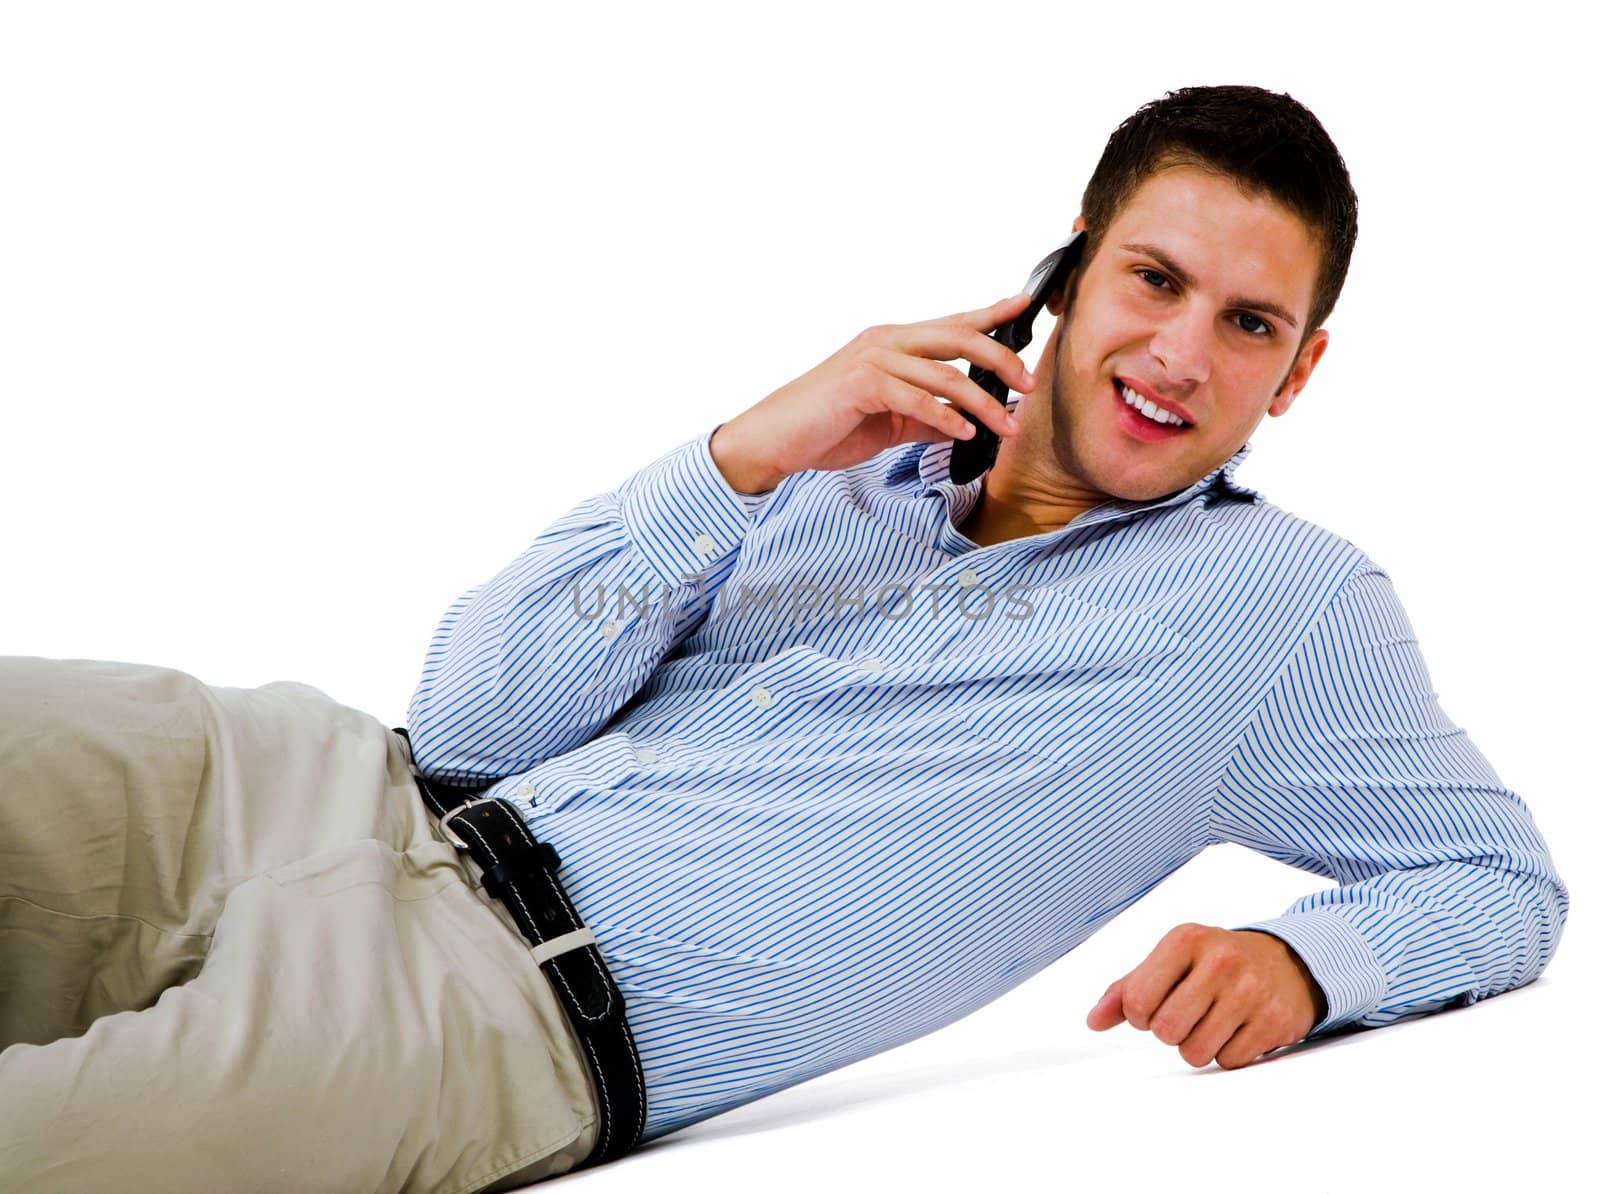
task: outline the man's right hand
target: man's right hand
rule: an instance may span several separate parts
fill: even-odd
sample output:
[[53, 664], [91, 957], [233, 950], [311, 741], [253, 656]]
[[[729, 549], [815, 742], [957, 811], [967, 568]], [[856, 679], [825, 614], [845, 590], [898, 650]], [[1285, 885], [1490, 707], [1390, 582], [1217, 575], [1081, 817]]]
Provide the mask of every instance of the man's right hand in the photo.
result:
[[709, 442], [713, 459], [736, 492], [765, 493], [791, 474], [809, 469], [845, 469], [902, 442], [967, 439], [972, 430], [956, 406], [972, 412], [1004, 438], [1015, 434], [1004, 407], [973, 382], [961, 368], [945, 363], [957, 357], [987, 368], [1019, 393], [1030, 393], [1035, 384], [1018, 355], [985, 333], [1022, 313], [1030, 298], [1025, 292], [982, 309], [916, 323], [870, 327], [815, 368], [777, 390], [717, 429]]

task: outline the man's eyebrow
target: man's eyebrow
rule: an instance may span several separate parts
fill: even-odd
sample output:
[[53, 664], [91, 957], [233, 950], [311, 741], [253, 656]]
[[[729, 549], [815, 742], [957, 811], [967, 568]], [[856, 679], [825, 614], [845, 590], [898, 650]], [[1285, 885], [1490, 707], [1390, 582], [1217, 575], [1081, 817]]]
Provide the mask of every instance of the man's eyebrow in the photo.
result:
[[[1154, 259], [1183, 286], [1192, 287], [1194, 283], [1192, 276], [1175, 262], [1160, 247], [1148, 244], [1135, 243], [1120, 245], [1122, 249]], [[1271, 301], [1241, 297], [1232, 297], [1227, 300], [1226, 306], [1258, 311], [1276, 316], [1292, 327], [1298, 328], [1297, 320], [1282, 306]]]

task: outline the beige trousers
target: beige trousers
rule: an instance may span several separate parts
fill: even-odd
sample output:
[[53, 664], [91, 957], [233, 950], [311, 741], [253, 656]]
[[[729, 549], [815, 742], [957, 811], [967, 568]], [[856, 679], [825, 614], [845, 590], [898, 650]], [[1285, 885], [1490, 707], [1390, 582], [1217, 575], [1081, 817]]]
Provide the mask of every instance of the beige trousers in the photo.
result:
[[0, 656], [0, 1191], [216, 1192], [501, 1191], [569, 1170], [589, 1153], [598, 1131], [591, 1078], [562, 1006], [505, 909], [476, 886], [482, 870], [442, 839], [409, 771], [405, 742], [379, 721], [303, 684], [279, 681], [256, 688], [211, 687], [178, 670], [121, 662]]

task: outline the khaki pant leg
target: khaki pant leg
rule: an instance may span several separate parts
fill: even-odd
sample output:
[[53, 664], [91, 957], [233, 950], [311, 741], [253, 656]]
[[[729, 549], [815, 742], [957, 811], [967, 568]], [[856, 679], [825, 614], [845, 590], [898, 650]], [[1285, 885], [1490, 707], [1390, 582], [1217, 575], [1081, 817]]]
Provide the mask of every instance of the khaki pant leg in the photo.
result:
[[350, 1191], [477, 1191], [514, 1172], [521, 1183], [568, 1171], [588, 1154], [598, 1133], [588, 1075], [556, 995], [524, 946], [513, 940], [468, 884], [452, 847], [430, 841], [399, 854], [385, 843], [366, 839], [244, 881], [229, 894], [199, 976], [164, 992], [151, 1008], [100, 1017], [83, 1035], [42, 1046], [16, 1045], [0, 1054], [0, 1190], [37, 1193], [115, 1190], [132, 1194], [213, 1194], [218, 1190], [345, 1194]]
[[405, 763], [405, 745], [382, 724], [308, 686], [285, 681], [252, 689], [210, 688], [184, 673], [131, 663], [0, 658], [0, 1019], [17, 1043], [0, 1054], [0, 1189], [472, 1190], [566, 1171], [591, 1149], [596, 1131], [592, 1083], [562, 1007], [504, 910], [465, 881], [472, 864], [439, 839]]
[[0, 1044], [41, 1043], [83, 1032], [97, 1016], [150, 1006], [164, 989], [194, 977], [202, 963], [224, 899], [238, 882], [333, 845], [367, 837], [403, 843], [428, 829], [413, 822], [402, 792], [413, 787], [400, 740], [371, 716], [338, 704], [311, 686], [284, 681], [251, 689], [212, 687], [181, 671], [142, 664], [95, 660], [0, 657]]

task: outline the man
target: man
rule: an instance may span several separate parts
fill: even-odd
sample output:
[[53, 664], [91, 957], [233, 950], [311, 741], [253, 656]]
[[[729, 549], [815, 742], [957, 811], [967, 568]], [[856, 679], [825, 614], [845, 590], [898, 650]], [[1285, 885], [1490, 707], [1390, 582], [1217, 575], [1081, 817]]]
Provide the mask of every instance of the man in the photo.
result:
[[[1383, 570], [1348, 542], [1277, 509], [1232, 478], [1258, 422], [1289, 410], [1319, 361], [1355, 237], [1355, 198], [1337, 151], [1313, 116], [1285, 95], [1231, 87], [1183, 89], [1142, 108], [1114, 133], [1083, 199], [1086, 256], [1057, 294], [1036, 377], [985, 332], [1022, 310], [1023, 296], [945, 320], [868, 330], [813, 370], [560, 518], [499, 574], [452, 603], [433, 638], [402, 736], [297, 684], [213, 690], [175, 672], [20, 661], [3, 674], [7, 807], [24, 773], [31, 798], [12, 815], [25, 908], [0, 953], [18, 992], [0, 1060], [0, 1170], [39, 1190], [156, 1166], [178, 1102], [202, 1142], [238, 1125], [236, 1182], [299, 1189], [503, 1189], [581, 1164], [641, 1111], [647, 1140], [904, 1042], [967, 1014], [1056, 960], [1210, 844], [1231, 840], [1337, 881], [1275, 917], [1235, 929], [1181, 924], [1087, 1013], [1094, 1030], [1129, 1021], [1199, 1065], [1237, 1067], [1309, 1035], [1380, 1025], [1500, 993], [1540, 975], [1561, 938], [1569, 897], [1528, 811], [1438, 705], [1410, 627]], [[140, 904], [115, 883], [77, 908], [84, 875], [146, 874], [119, 846], [132, 837], [169, 853], [161, 885]], [[51, 850], [44, 821], [123, 823], [99, 872]], [[947, 469], [966, 410], [1003, 437], [992, 471], [960, 486]], [[534, 838], [559, 854], [560, 895], [523, 897], [511, 852], [545, 858]], [[98, 816], [59, 802], [69, 751], [76, 769], [104, 771]], [[164, 1189], [201, 1188], [231, 1171], [206, 1149], [169, 1167]], [[987, 366], [1018, 392], [1015, 422], [948, 360]], [[36, 975], [66, 951], [40, 942], [84, 933], [45, 996]], [[114, 1112], [143, 1101], [161, 1130], [130, 1131]], [[264, 1175], [260, 1137], [276, 1135], [284, 1168]], [[162, 958], [140, 986], [121, 975]], [[80, 865], [78, 887], [50, 876]]]

